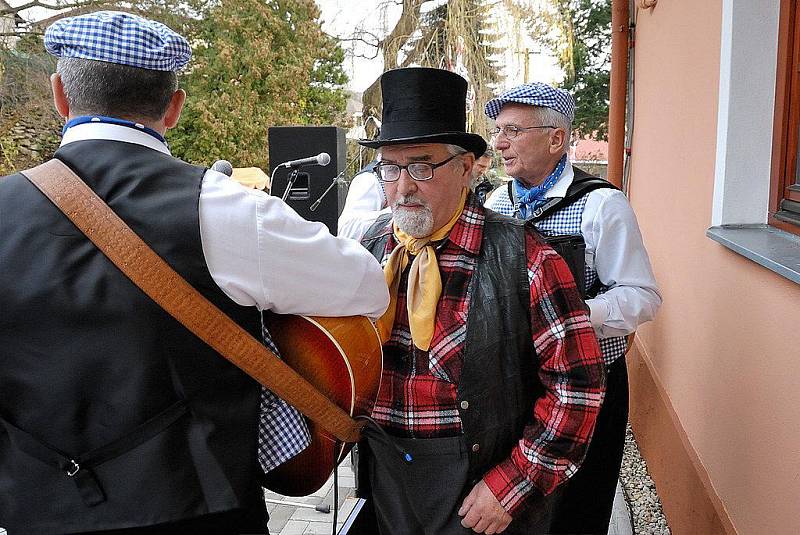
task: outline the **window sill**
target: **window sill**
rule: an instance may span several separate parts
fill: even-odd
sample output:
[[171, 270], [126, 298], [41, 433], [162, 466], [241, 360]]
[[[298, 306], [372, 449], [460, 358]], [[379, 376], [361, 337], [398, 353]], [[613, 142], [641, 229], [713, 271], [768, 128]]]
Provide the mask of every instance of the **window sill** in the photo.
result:
[[767, 225], [723, 225], [709, 228], [706, 233], [708, 237], [733, 251], [794, 282], [800, 284], [800, 237]]

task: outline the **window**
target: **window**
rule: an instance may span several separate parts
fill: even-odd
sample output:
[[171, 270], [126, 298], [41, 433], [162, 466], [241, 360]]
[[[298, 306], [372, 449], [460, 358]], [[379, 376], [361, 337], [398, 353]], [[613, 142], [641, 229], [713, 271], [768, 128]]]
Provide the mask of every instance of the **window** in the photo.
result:
[[716, 156], [711, 226], [706, 233], [709, 238], [782, 276], [800, 284], [800, 263], [797, 256], [800, 243], [800, 210], [794, 200], [798, 192], [798, 152], [800, 140], [800, 36], [799, 18], [800, 0], [722, 0], [720, 76]]
[[800, 152], [800, 25], [800, 17], [799, 0], [781, 0], [778, 39], [778, 58], [773, 131], [773, 150], [769, 212], [769, 224], [789, 232], [800, 235], [800, 166], [798, 166], [798, 152]]

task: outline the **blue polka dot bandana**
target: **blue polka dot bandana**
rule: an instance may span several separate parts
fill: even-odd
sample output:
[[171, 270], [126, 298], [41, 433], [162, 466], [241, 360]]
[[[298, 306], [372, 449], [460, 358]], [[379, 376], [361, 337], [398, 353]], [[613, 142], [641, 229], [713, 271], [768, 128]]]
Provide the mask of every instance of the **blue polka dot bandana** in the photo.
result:
[[84, 15], [60, 19], [46, 29], [44, 40], [45, 47], [49, 53], [57, 57], [78, 58], [101, 61], [145, 69], [164, 71], [177, 71], [187, 64], [191, 56], [191, 48], [184, 38], [163, 24], [127, 13], [111, 11], [100, 11]]
[[491, 118], [496, 119], [502, 108], [506, 103], [513, 102], [533, 106], [546, 107], [558, 111], [567, 117], [571, 123], [574, 118], [575, 102], [572, 96], [566, 91], [552, 87], [543, 83], [536, 82], [516, 87], [505, 92], [498, 97], [487, 102], [485, 106], [485, 114]]

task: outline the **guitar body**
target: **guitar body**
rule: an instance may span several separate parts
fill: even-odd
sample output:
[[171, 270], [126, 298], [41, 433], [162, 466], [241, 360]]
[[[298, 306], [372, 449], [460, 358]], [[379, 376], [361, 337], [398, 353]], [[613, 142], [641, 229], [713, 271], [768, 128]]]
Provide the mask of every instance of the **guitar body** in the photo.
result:
[[[284, 361], [334, 403], [352, 416], [369, 415], [377, 398], [382, 369], [382, 348], [378, 334], [371, 322], [363, 316], [354, 316], [337, 318], [266, 314], [264, 321]], [[302, 496], [311, 494], [323, 486], [334, 470], [352, 448], [353, 444], [342, 444], [320, 426], [306, 418], [311, 435], [311, 443], [304, 451], [267, 474], [266, 488], [283, 495]]]

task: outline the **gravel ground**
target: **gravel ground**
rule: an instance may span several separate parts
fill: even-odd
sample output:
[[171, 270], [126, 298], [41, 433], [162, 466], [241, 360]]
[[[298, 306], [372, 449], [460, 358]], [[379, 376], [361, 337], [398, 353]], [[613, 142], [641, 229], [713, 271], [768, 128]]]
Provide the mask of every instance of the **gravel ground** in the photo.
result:
[[641, 456], [629, 425], [628, 427], [620, 477], [622, 486], [631, 514], [631, 521], [634, 535], [669, 535], [670, 531], [653, 481], [648, 473], [645, 460]]

